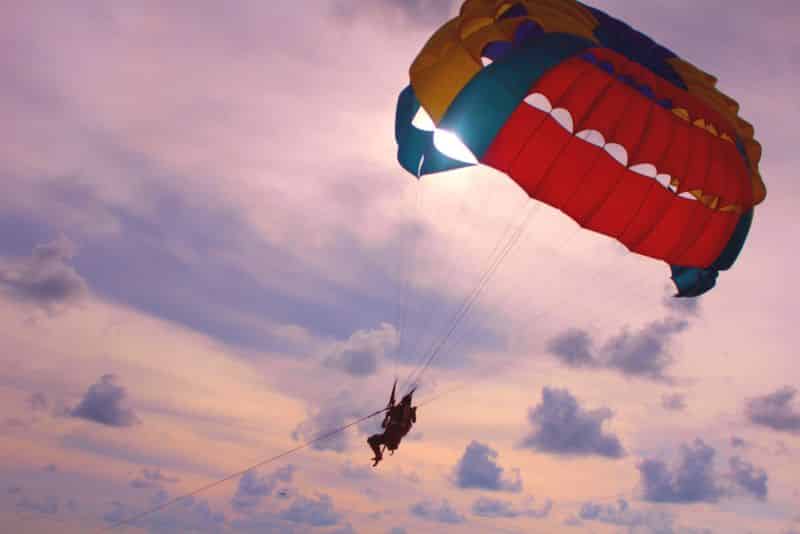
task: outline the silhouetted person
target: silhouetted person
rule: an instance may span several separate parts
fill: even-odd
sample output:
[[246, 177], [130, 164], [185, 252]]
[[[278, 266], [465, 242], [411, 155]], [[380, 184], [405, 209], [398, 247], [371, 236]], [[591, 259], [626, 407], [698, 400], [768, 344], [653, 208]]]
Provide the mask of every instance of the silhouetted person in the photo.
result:
[[370, 436], [367, 440], [369, 445], [375, 454], [373, 466], [376, 466], [383, 458], [381, 447], [384, 446], [392, 453], [398, 448], [402, 438], [406, 436], [416, 421], [416, 407], [411, 407], [413, 391], [403, 397], [399, 404], [390, 406], [382, 423], [382, 427], [384, 432]]

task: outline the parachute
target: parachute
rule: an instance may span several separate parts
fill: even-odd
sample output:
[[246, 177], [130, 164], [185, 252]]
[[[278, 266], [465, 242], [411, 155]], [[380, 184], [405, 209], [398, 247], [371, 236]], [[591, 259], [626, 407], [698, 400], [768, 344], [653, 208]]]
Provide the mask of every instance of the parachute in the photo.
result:
[[719, 271], [731, 268], [744, 246], [755, 208], [767, 195], [758, 167], [761, 153], [752, 125], [738, 116], [738, 103], [715, 88], [716, 78], [683, 59], [645, 35], [605, 13], [575, 0], [466, 0], [457, 16], [434, 33], [410, 66], [410, 83], [400, 94], [397, 105], [395, 131], [400, 165], [416, 177], [477, 164], [487, 165], [507, 174], [531, 197], [563, 211], [583, 227], [618, 240], [632, 252], [666, 262], [680, 297], [696, 297], [714, 288]]

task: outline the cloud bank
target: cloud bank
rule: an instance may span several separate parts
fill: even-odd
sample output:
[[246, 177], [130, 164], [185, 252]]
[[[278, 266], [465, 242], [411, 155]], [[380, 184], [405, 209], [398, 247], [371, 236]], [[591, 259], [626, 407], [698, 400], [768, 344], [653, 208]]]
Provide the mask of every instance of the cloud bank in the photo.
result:
[[586, 410], [581, 407], [575, 397], [566, 389], [553, 389], [545, 387], [542, 392], [542, 402], [529, 410], [528, 418], [533, 428], [532, 432], [522, 440], [521, 447], [559, 455], [596, 455], [612, 458], [619, 458], [626, 454], [618, 437], [603, 430], [604, 422], [613, 417], [613, 412], [606, 407], [595, 410]]
[[71, 416], [113, 427], [127, 427], [141, 422], [133, 410], [124, 406], [127, 396], [127, 392], [125, 388], [116, 384], [116, 377], [112, 374], [106, 374], [101, 377], [97, 383], [91, 385], [78, 405], [68, 412]]

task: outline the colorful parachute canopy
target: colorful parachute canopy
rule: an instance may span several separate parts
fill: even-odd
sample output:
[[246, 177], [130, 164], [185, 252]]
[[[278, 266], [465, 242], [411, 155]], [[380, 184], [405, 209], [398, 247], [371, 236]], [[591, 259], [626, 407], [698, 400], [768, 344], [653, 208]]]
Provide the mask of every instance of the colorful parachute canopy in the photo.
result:
[[668, 262], [679, 296], [697, 296], [714, 287], [718, 271], [731, 268], [744, 244], [755, 207], [767, 194], [758, 170], [761, 151], [752, 126], [738, 116], [738, 104], [715, 88], [716, 79], [617, 19], [574, 0], [466, 0], [457, 16], [434, 33], [410, 67], [410, 85], [400, 93], [395, 124], [399, 163], [416, 177], [482, 162], [507, 174], [532, 197], [562, 210], [582, 226], [617, 239], [631, 251]]

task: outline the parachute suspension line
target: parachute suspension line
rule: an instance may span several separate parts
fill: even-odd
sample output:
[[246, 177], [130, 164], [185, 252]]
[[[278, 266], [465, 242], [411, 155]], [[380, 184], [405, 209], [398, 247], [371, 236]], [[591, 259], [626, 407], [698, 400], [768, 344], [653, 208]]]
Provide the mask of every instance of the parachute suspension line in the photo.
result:
[[[402, 352], [406, 319], [410, 278], [408, 264], [410, 260], [411, 264], [411, 269], [413, 269], [416, 258], [417, 248], [417, 241], [415, 238], [413, 241], [411, 254], [404, 254], [401, 260], [401, 275], [400, 294], [398, 299], [398, 312], [399, 318], [396, 353], [393, 359], [393, 372], [396, 377], [397, 374], [398, 359], [402, 357]], [[414, 218], [415, 224], [419, 217], [421, 197], [421, 189], [420, 182], [416, 181]]]
[[431, 352], [425, 364], [414, 379], [414, 383], [419, 382], [426, 371], [445, 345], [462, 320], [469, 312], [472, 307], [479, 298], [494, 274], [508, 255], [514, 248], [523, 234], [535, 211], [530, 209], [521, 224], [506, 246], [495, 261], [487, 273], [480, 282], [478, 287], [474, 291], [466, 305], [460, 312], [453, 324], [444, 337], [439, 343]]
[[[580, 296], [579, 292], [571, 292], [565, 294], [551, 305], [545, 307], [531, 317], [530, 322], [558, 309], [567, 301]], [[460, 329], [454, 342], [450, 343], [445, 355], [442, 357], [447, 357], [456, 351], [463, 342], [468, 338], [468, 334], [472, 333], [478, 328], [477, 324], [470, 329]], [[503, 302], [507, 302], [511, 296], [515, 294], [516, 285], [512, 283], [499, 292]], [[575, 238], [581, 234], [581, 227], [575, 227], [570, 235], [565, 240], [560, 243], [563, 246], [567, 245], [572, 242]], [[589, 283], [592, 283], [596, 278], [602, 274], [601, 269], [596, 269], [590, 278]], [[554, 276], [550, 276], [545, 283], [549, 284], [558, 273], [555, 273]], [[453, 388], [457, 390], [466, 387], [469, 383]], [[436, 396], [437, 398], [445, 394], [451, 390]], [[610, 261], [607, 266], [611, 265]]]
[[144, 511], [129, 518], [114, 523], [104, 528], [98, 529], [99, 532], [112, 530], [125, 525], [130, 525], [146, 517], [164, 509], [182, 500], [206, 491], [223, 483], [241, 476], [248, 472], [278, 460], [303, 449], [311, 445], [340, 433], [356, 425], [386, 412], [389, 408], [384, 408], [354, 420], [342, 426], [319, 435], [293, 448], [268, 458], [241, 470], [214, 481], [182, 495], [176, 497], [160, 505]]
[[[487, 257], [487, 261], [491, 259], [499, 251], [502, 241], [507, 243], [513, 230], [517, 229], [523, 223], [524, 219], [514, 226], [512, 224], [514, 217], [513, 215], [508, 220], [501, 239], [496, 242], [492, 251]], [[514, 215], [522, 210], [523, 208], [530, 207], [528, 203], [532, 200], [526, 195], [519, 207], [514, 209]], [[534, 210], [538, 211], [541, 206], [539, 202], [534, 202]]]
[[[516, 294], [515, 290], [519, 288], [516, 284], [512, 283], [498, 292], [503, 305], [499, 307], [504, 310], [510, 297]], [[450, 344], [448, 354], [455, 352], [456, 348], [463, 348], [458, 346], [467, 339], [468, 335], [476, 330], [477, 326], [466, 330], [462, 329], [454, 342]], [[570, 235], [560, 243], [561, 247], [568, 245], [574, 238], [580, 234], [581, 228], [577, 226]], [[554, 306], [548, 306], [544, 309], [544, 313], [554, 310]], [[553, 281], [553, 277], [549, 277], [543, 282], [548, 285]], [[564, 300], [570, 296], [568, 293], [567, 296], [558, 301], [555, 306], [562, 304]]]
[[[654, 298], [652, 291], [648, 290], [643, 277], [638, 275], [634, 277], [635, 282], [629, 283], [624, 291], [618, 291], [612, 296], [605, 300], [602, 307], [595, 307], [590, 304], [580, 306], [579, 310], [587, 313], [586, 329], [596, 329], [601, 323], [603, 319], [607, 319], [609, 316], [618, 317], [623, 317], [625, 312], [635, 311], [638, 306]], [[590, 276], [592, 282], [603, 274], [599, 268]], [[627, 297], [629, 297], [630, 302], [626, 305], [618, 306]], [[603, 267], [607, 268], [611, 266], [614, 260], [613, 259]], [[604, 313], [608, 310], [615, 310], [614, 314]]]
[[[507, 240], [499, 254], [493, 259], [491, 264], [484, 270], [478, 282], [471, 292], [462, 303], [459, 309], [452, 317], [450, 327], [437, 345], [433, 342], [427, 352], [429, 355], [424, 364], [419, 366], [410, 373], [406, 380], [415, 387], [422, 375], [459, 325], [461, 320], [466, 316], [497, 269], [511, 250], [516, 244], [534, 212], [528, 205], [528, 211], [523, 219], [519, 222], [513, 235]], [[411, 379], [417, 372], [417, 376], [413, 381]]]
[[[565, 293], [552, 304], [546, 306], [529, 318], [526, 322], [531, 322], [559, 309], [568, 301], [580, 297], [580, 292], [575, 291]], [[461, 348], [459, 346], [467, 339], [468, 335], [476, 330], [478, 326], [474, 326], [472, 329], [462, 330], [458, 333], [456, 340], [450, 344], [444, 357], [448, 357], [452, 353]], [[517, 286], [512, 283], [500, 292], [502, 302], [506, 303], [511, 296], [515, 294], [514, 290]], [[563, 246], [567, 245], [574, 240], [577, 236], [581, 235], [581, 227], [575, 227], [574, 230], [561, 244]], [[590, 285], [603, 273], [601, 269], [595, 269], [587, 281]], [[609, 309], [608, 303], [617, 301], [625, 296], [624, 292], [614, 296], [613, 301], [606, 301], [603, 309]], [[548, 284], [559, 274], [555, 272], [554, 276], [549, 276], [544, 283]], [[614, 259], [606, 263], [605, 267], [610, 267], [613, 263]], [[642, 300], [648, 298], [640, 292], [636, 292], [638, 296], [643, 297]], [[502, 305], [500, 307], [502, 310], [508, 306]], [[591, 325], [596, 325], [597, 321], [593, 321]], [[455, 389], [461, 389], [462, 386]]]
[[[520, 229], [531, 214], [528, 214], [517, 220], [517, 214], [526, 211], [526, 208], [530, 209], [529, 203], [530, 199], [527, 195], [517, 207], [512, 211], [512, 215], [508, 219], [504, 231], [500, 238], [496, 240], [493, 249], [486, 257], [483, 263], [486, 266], [478, 272], [478, 277], [472, 290], [474, 292], [481, 285], [482, 281], [499, 257], [498, 251], [508, 246], [511, 241], [514, 231]], [[429, 343], [423, 345], [429, 348], [422, 354], [428, 354], [433, 351], [436, 343], [435, 335], [438, 329], [433, 331]], [[463, 308], [470, 299], [469, 293], [460, 304], [459, 309]], [[446, 315], [453, 320], [460, 321], [460, 319], [455, 319], [459, 312], [455, 310], [455, 313]], [[441, 332], [444, 332], [448, 321], [445, 319], [441, 324], [442, 328]], [[418, 371], [422, 362], [417, 363], [417, 368], [412, 373]], [[537, 210], [541, 205], [535, 204]]]
[[[409, 375], [406, 380], [411, 385], [417, 384], [421, 379], [425, 372], [441, 350], [457, 327], [463, 318], [470, 310], [500, 265], [517, 243], [531, 220], [531, 216], [536, 212], [530, 207], [525, 217], [509, 241], [489, 269], [482, 278], [479, 283], [467, 300], [455, 316], [450, 328], [439, 342], [431, 351], [423, 366], [413, 371]], [[411, 379], [416, 372], [416, 376], [412, 381]]]
[[[602, 306], [594, 307], [589, 300], [587, 305], [581, 305], [579, 310], [589, 312], [592, 319], [588, 324], [595, 327], [599, 324], [601, 319], [611, 315], [618, 317], [619, 313], [609, 314], [607, 310], [616, 309], [616, 305], [627, 297], [631, 297], [631, 305], [626, 308], [631, 308], [652, 298], [652, 292], [647, 289], [644, 277], [637, 273], [632, 277], [626, 277], [627, 282], [624, 291], [615, 291], [613, 295], [603, 301]], [[617, 264], [616, 252], [608, 251], [607, 260], [599, 267], [594, 269], [592, 274], [588, 278], [588, 285], [591, 285], [610, 268]], [[549, 311], [555, 310], [568, 301], [580, 296], [577, 292], [572, 292], [557, 300], [555, 304], [543, 310], [533, 317], [534, 319], [540, 317]], [[619, 269], [614, 269], [614, 276], [618, 275]]]
[[[530, 317], [526, 322], [530, 323], [544, 316], [561, 308], [567, 301], [571, 301], [580, 296], [580, 292], [574, 291], [566, 293], [559, 298], [552, 304], [545, 307]], [[466, 334], [474, 331], [474, 327], [472, 330], [462, 330], [456, 341], [451, 344], [449, 354], [455, 351], [459, 344], [467, 338]], [[609, 301], [605, 301], [602, 310], [607, 310], [612, 306], [608, 306], [624, 297], [625, 293], [619, 293]], [[515, 285], [511, 284], [507, 289], [511, 289], [500, 298], [505, 304], [514, 293]], [[580, 228], [576, 228], [574, 232], [562, 242], [563, 246], [569, 243], [577, 236], [580, 235]], [[590, 276], [588, 281], [590, 285], [602, 274], [602, 269], [596, 269]], [[645, 301], [648, 297], [641, 292], [636, 292], [638, 297]], [[598, 320], [590, 322], [590, 326], [597, 326]], [[612, 257], [612, 260], [606, 263], [605, 267], [609, 267], [614, 261]], [[549, 284], [552, 280], [551, 276], [544, 283]], [[457, 389], [462, 389], [465, 385], [454, 388]], [[504, 304], [501, 308], [506, 308]], [[447, 390], [443, 395], [451, 390]], [[588, 309], [586, 306], [582, 309]]]
[[[443, 314], [444, 310], [447, 304], [445, 298], [440, 300], [434, 311], [434, 306], [429, 307], [425, 323], [427, 327], [423, 332], [416, 340], [411, 353], [416, 355], [421, 347], [429, 346], [433, 346], [437, 332], [444, 331], [446, 320], [436, 321], [440, 317], [446, 317], [450, 314]], [[508, 219], [505, 229], [501, 237], [496, 240], [494, 248], [481, 265], [486, 265], [487, 267], [479, 271], [479, 277], [487, 270], [490, 263], [501, 242], [505, 240], [511, 229], [511, 225], [517, 212], [525, 206], [526, 197], [522, 203], [513, 210], [511, 215]], [[457, 263], [452, 261], [447, 275], [444, 279], [444, 292], [445, 294]], [[483, 205], [486, 206], [491, 206], [491, 201], [496, 193], [497, 187], [489, 187], [489, 192]], [[476, 232], [470, 232], [467, 243], [461, 248], [468, 251], [471, 244], [473, 243]], [[417, 366], [422, 362], [422, 358], [418, 357], [415, 362]]]
[[[414, 365], [418, 365], [417, 351], [420, 339], [426, 336], [431, 326], [432, 318], [437, 316], [433, 314], [434, 306], [422, 306], [425, 308], [420, 315], [420, 327], [415, 334], [409, 337], [411, 343], [406, 347], [410, 348], [409, 353], [411, 357], [408, 361]], [[445, 244], [453, 241], [452, 237], [458, 227], [462, 225], [460, 223], [464, 218], [464, 214], [467, 204], [468, 194], [462, 194], [459, 211], [455, 221], [450, 223], [443, 237]], [[448, 274], [444, 279], [444, 290], [446, 291], [452, 272], [457, 264], [454, 258], [454, 250], [452, 247], [446, 248], [446, 254], [442, 264], [447, 266]]]
[[[113, 530], [122, 526], [131, 525], [142, 519], [167, 508], [184, 499], [195, 496], [226, 482], [239, 477], [250, 471], [257, 469], [308, 447], [315, 443], [336, 435], [367, 420], [387, 412], [389, 408], [384, 408], [358, 418], [344, 425], [321, 434], [295, 447], [263, 460], [241, 470], [230, 474], [174, 498], [166, 502], [125, 519], [116, 522], [108, 526], [98, 528], [96, 532], [103, 532]], [[429, 404], [450, 393], [467, 386], [463, 385], [441, 393], [435, 397], [424, 399], [417, 406], [421, 406]]]
[[[411, 268], [406, 271], [406, 278], [402, 304], [403, 308], [403, 313], [396, 360], [396, 365], [402, 363], [406, 360], [406, 354], [413, 325], [414, 310], [413, 309], [415, 302], [416, 284], [415, 275], [418, 270], [417, 266], [420, 255], [419, 247], [424, 246], [419, 243], [420, 239], [415, 239], [412, 254], [407, 257], [406, 261], [411, 263]], [[415, 224], [423, 224], [427, 219], [425, 205], [425, 195], [430, 196], [425, 191], [425, 187], [420, 179], [416, 182], [417, 192], [417, 206], [415, 212]]]

